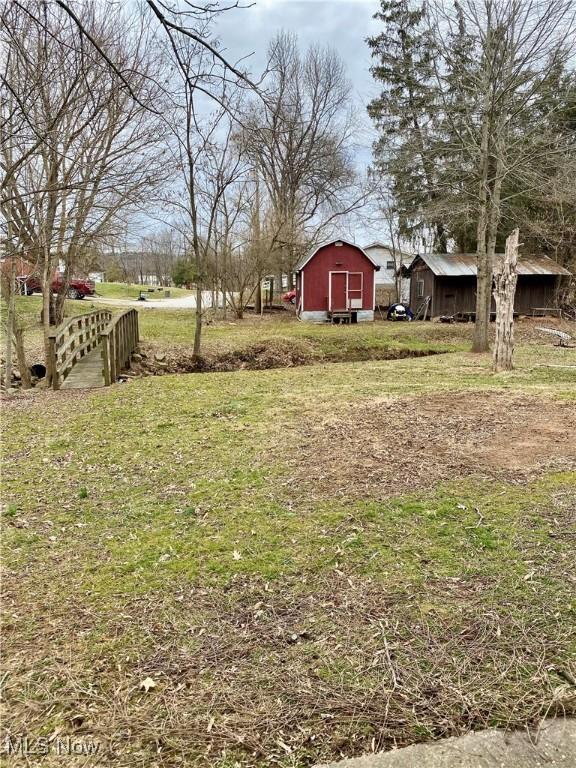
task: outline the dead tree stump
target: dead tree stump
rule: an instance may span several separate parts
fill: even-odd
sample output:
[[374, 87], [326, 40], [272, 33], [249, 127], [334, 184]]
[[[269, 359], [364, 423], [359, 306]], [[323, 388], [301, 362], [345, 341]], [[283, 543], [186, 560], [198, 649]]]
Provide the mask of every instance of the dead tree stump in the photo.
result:
[[513, 370], [514, 338], [514, 302], [517, 280], [517, 267], [519, 240], [519, 230], [515, 229], [507, 238], [504, 256], [497, 259], [494, 270], [494, 288], [493, 292], [496, 308], [496, 333], [493, 357], [493, 370], [497, 372]]

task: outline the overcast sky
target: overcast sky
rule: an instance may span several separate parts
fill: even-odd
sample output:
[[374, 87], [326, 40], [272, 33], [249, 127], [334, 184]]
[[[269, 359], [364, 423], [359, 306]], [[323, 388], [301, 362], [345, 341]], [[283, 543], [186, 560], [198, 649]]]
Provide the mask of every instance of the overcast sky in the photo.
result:
[[[344, 62], [351, 85], [357, 119], [354, 154], [359, 171], [364, 173], [371, 160], [371, 147], [375, 134], [365, 108], [378, 91], [369, 72], [371, 62], [366, 38], [379, 31], [380, 25], [372, 18], [380, 5], [379, 0], [256, 0], [251, 7], [230, 10], [220, 15], [213, 32], [220, 41], [227, 59], [234, 62], [247, 56], [240, 66], [257, 79], [266, 67], [268, 43], [280, 30], [296, 33], [302, 51], [312, 44], [328, 45], [336, 49]], [[369, 223], [374, 214], [365, 207], [357, 216], [341, 221], [341, 235], [353, 238], [362, 245], [381, 237], [380, 231]], [[239, 0], [244, 6], [250, 5], [251, 0]]]
[[[366, 38], [379, 30], [378, 24], [372, 17], [379, 7], [379, 0], [257, 0], [252, 7], [232, 10], [221, 15], [216, 31], [231, 58], [237, 59], [248, 54], [254, 53], [244, 64], [256, 75], [262, 71], [266, 63], [266, 51], [269, 42], [279, 30], [285, 30], [296, 33], [302, 49], [314, 43], [331, 46], [337, 49], [345, 63], [356, 96], [364, 106], [375, 92], [369, 72], [370, 58]], [[243, 4], [248, 5], [250, 0]]]
[[[266, 66], [268, 44], [278, 31], [284, 30], [296, 33], [302, 49], [317, 43], [334, 47], [338, 51], [346, 66], [348, 78], [351, 82], [354, 102], [357, 108], [358, 124], [356, 160], [360, 170], [370, 163], [371, 145], [374, 135], [366, 111], [366, 105], [378, 91], [369, 73], [370, 55], [365, 38], [380, 30], [379, 24], [372, 18], [380, 5], [379, 0], [257, 0], [252, 7], [232, 10], [221, 15], [215, 30], [229, 59], [236, 60], [251, 53], [253, 55], [241, 64], [255, 76], [259, 75]], [[373, 239], [374, 231], [364, 224], [359, 227], [357, 222], [349, 222], [350, 229], [348, 233], [360, 242]], [[247, 6], [251, 0], [245, 0]]]

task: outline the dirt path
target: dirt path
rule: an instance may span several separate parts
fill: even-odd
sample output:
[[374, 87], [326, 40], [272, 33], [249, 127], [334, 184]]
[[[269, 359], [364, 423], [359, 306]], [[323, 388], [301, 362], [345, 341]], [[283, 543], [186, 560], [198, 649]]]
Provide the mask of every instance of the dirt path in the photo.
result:
[[[139, 309], [160, 309], [164, 310], [187, 309], [196, 309], [196, 298], [194, 293], [183, 297], [160, 299], [147, 299], [143, 301], [129, 298], [109, 298], [97, 296], [90, 298], [90, 301], [100, 304], [104, 304], [121, 307], [136, 307]], [[212, 305], [212, 295], [210, 291], [203, 291], [202, 304], [206, 309]]]
[[529, 480], [544, 469], [566, 469], [576, 466], [576, 411], [574, 404], [524, 395], [482, 391], [413, 398], [383, 399], [347, 407], [346, 413], [337, 413], [327, 418], [305, 419], [288, 443], [293, 447], [288, 461], [301, 485], [317, 496], [327, 492], [349, 497], [381, 497], [428, 487], [439, 482], [473, 475], [497, 479]]

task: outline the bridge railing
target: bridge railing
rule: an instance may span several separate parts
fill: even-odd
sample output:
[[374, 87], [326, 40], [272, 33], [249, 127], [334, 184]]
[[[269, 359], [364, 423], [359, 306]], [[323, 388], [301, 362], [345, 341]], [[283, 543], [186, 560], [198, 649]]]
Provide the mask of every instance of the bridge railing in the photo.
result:
[[50, 371], [52, 376], [52, 388], [57, 391], [66, 377], [77, 362], [97, 346], [100, 342], [100, 336], [112, 319], [112, 313], [107, 310], [99, 310], [85, 314], [73, 317], [52, 331], [49, 336]]
[[130, 359], [132, 354], [138, 345], [139, 341], [138, 313], [136, 309], [129, 309], [113, 317], [106, 327], [100, 334], [102, 349], [103, 370], [105, 385], [109, 386], [116, 381], [122, 369], [129, 367]]

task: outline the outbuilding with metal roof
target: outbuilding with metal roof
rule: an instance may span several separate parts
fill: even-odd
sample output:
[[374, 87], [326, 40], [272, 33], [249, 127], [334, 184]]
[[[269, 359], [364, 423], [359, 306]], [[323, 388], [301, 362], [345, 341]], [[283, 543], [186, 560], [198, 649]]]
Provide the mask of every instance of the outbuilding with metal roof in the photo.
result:
[[[474, 315], [476, 300], [476, 254], [436, 254], [419, 254], [408, 269], [411, 277], [410, 296], [410, 305], [415, 310], [429, 296], [429, 316], [456, 315]], [[546, 255], [520, 257], [517, 267], [518, 277], [515, 300], [515, 312], [522, 314], [532, 314], [538, 311], [555, 306], [557, 293], [560, 281], [570, 276], [569, 272]]]

